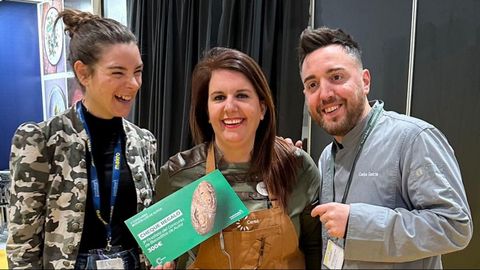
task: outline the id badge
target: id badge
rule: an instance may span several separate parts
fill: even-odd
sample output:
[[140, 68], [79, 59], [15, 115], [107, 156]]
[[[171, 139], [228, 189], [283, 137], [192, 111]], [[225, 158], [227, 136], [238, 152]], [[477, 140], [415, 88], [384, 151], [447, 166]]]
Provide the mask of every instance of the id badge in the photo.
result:
[[323, 263], [327, 268], [332, 269], [342, 269], [343, 264], [344, 260], [344, 252], [343, 248], [342, 248], [329, 239], [327, 245]]
[[122, 258], [113, 258], [111, 259], [97, 260], [96, 263], [97, 269], [124, 269], [124, 266]]

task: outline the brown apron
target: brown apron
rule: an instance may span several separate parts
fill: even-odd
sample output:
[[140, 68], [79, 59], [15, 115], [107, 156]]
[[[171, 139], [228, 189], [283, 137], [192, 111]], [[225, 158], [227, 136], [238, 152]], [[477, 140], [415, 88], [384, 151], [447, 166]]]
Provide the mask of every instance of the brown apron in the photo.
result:
[[[273, 201], [273, 208], [252, 212], [246, 217], [228, 227], [221, 232], [213, 236], [201, 243], [195, 261], [188, 267], [192, 269], [294, 269], [305, 269], [304, 257], [298, 246], [298, 237], [294, 226], [288, 215]], [[207, 173], [211, 172], [215, 167], [213, 141], [209, 148], [206, 167]]]

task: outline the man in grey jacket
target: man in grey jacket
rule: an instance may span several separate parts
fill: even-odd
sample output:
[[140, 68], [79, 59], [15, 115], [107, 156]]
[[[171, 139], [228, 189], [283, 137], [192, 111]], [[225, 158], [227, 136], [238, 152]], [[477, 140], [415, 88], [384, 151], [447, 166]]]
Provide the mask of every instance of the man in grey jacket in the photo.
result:
[[322, 151], [319, 163], [322, 180], [319, 206], [312, 210], [312, 216], [318, 216], [322, 224], [323, 251], [322, 266], [329, 268], [416, 268], [442, 268], [441, 255], [465, 248], [471, 239], [473, 226], [458, 164], [453, 151], [444, 135], [436, 128], [425, 121], [384, 110], [382, 101], [369, 102], [367, 98], [370, 88], [370, 72], [363, 68], [359, 46], [350, 36], [341, 30], [322, 27], [314, 30], [306, 29], [300, 37], [299, 55], [301, 78], [304, 85], [304, 92], [311, 116], [335, 140]]

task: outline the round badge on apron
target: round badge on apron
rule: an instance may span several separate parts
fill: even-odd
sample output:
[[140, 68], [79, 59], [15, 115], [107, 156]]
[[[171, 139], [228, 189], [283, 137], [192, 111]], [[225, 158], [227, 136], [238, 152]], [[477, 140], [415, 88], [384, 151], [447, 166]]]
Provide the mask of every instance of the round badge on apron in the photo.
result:
[[268, 196], [268, 193], [266, 185], [263, 181], [259, 182], [258, 182], [256, 186], [256, 189], [258, 193], [264, 196]]

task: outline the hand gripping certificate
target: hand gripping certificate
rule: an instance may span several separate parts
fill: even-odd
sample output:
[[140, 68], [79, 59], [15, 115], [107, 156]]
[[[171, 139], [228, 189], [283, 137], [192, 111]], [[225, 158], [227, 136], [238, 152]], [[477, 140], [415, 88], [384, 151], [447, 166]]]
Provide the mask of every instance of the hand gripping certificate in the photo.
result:
[[249, 214], [248, 210], [231, 187], [220, 171], [216, 170], [193, 182], [125, 221], [126, 224], [142, 250], [153, 266], [172, 261], [181, 255], [233, 223]]

